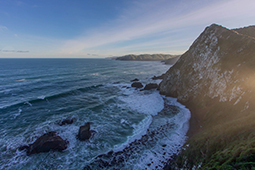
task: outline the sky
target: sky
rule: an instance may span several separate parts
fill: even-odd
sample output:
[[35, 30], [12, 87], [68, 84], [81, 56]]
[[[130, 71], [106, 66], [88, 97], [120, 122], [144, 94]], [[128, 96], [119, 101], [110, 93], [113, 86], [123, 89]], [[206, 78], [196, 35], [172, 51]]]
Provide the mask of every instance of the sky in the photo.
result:
[[131, 54], [154, 54], [158, 53], [167, 54], [183, 54], [204, 29], [214, 23], [221, 25], [230, 29], [248, 26], [255, 25], [255, 0], [72, 0], [0, 0], [0, 58], [101, 58]]

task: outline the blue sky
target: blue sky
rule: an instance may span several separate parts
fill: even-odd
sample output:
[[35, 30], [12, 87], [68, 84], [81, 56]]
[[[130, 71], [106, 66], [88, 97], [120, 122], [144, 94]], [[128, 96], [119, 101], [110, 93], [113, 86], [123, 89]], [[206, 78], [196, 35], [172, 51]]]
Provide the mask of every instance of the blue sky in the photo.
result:
[[42, 58], [57, 57], [65, 58], [63, 57], [75, 58], [86, 57], [93, 58], [115, 56], [119, 56], [132, 53], [135, 54], [154, 53], [181, 54], [187, 50], [192, 43], [206, 27], [214, 23], [222, 25], [228, 28], [234, 28], [255, 25], [255, 0], [73, 0], [7, 0], [0, 0], [0, 58], [38, 57]]

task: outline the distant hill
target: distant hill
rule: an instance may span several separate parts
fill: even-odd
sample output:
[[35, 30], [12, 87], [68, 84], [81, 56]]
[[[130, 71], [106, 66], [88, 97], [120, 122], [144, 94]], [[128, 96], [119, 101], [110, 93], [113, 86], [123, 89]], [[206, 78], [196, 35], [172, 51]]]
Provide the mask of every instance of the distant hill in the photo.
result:
[[134, 61], [162, 61], [172, 58], [177, 57], [178, 55], [162, 54], [143, 54], [139, 55], [129, 54], [130, 55], [126, 55], [121, 57], [117, 57], [116, 60]]
[[159, 86], [160, 93], [169, 96], [176, 97], [178, 101], [186, 105], [191, 111], [190, 129], [188, 134], [190, 137], [177, 159], [176, 163], [179, 169], [252, 169], [255, 165], [255, 66], [255, 26], [246, 27], [244, 28], [231, 30], [215, 24], [210, 25], [212, 26], [207, 27], [193, 43], [187, 52], [181, 56], [179, 60], [168, 70]]

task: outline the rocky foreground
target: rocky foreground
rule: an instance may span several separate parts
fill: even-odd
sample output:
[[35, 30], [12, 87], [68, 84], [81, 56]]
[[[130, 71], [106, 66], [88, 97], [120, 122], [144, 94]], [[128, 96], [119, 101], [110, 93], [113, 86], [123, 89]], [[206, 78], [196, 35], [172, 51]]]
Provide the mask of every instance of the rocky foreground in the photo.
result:
[[187, 52], [181, 56], [175, 65], [168, 70], [159, 86], [160, 92], [162, 94], [175, 97], [190, 109], [192, 114], [190, 130], [188, 134], [190, 137], [176, 161], [172, 167], [178, 168], [211, 169], [239, 169], [244, 168], [249, 169], [255, 166], [255, 83], [255, 26], [231, 30], [215, 24], [213, 24], [205, 29], [203, 33], [197, 38]]

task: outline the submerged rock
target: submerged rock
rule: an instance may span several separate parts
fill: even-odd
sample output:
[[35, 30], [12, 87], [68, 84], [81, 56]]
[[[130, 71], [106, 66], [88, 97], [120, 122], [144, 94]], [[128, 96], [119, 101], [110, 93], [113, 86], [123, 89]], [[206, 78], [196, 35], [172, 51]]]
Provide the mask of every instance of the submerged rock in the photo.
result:
[[69, 119], [65, 119], [59, 122], [58, 121], [58, 125], [63, 126], [63, 125], [72, 124], [74, 120], [73, 118]]
[[29, 149], [29, 146], [27, 145], [22, 145], [24, 146], [20, 146], [18, 149], [21, 151], [27, 149], [25, 150]]
[[90, 125], [92, 123], [88, 122], [84, 125], [82, 126], [81, 126], [78, 133], [77, 138], [82, 141], [88, 140], [91, 136]]
[[52, 131], [45, 134], [40, 137], [32, 144], [31, 144], [28, 146], [25, 145], [25, 146], [18, 148], [21, 150], [27, 149], [27, 155], [30, 155], [36, 153], [45, 152], [49, 152], [50, 150], [57, 151], [61, 151], [66, 149], [69, 142], [65, 140], [64, 140], [59, 136], [57, 135], [55, 131]]
[[156, 89], [158, 88], [158, 84], [154, 83], [151, 83], [147, 84], [143, 90], [147, 90]]
[[131, 82], [135, 82], [140, 80], [136, 78], [132, 80], [131, 81]]
[[142, 88], [143, 87], [142, 83], [138, 82], [135, 82], [131, 84], [131, 87]]

